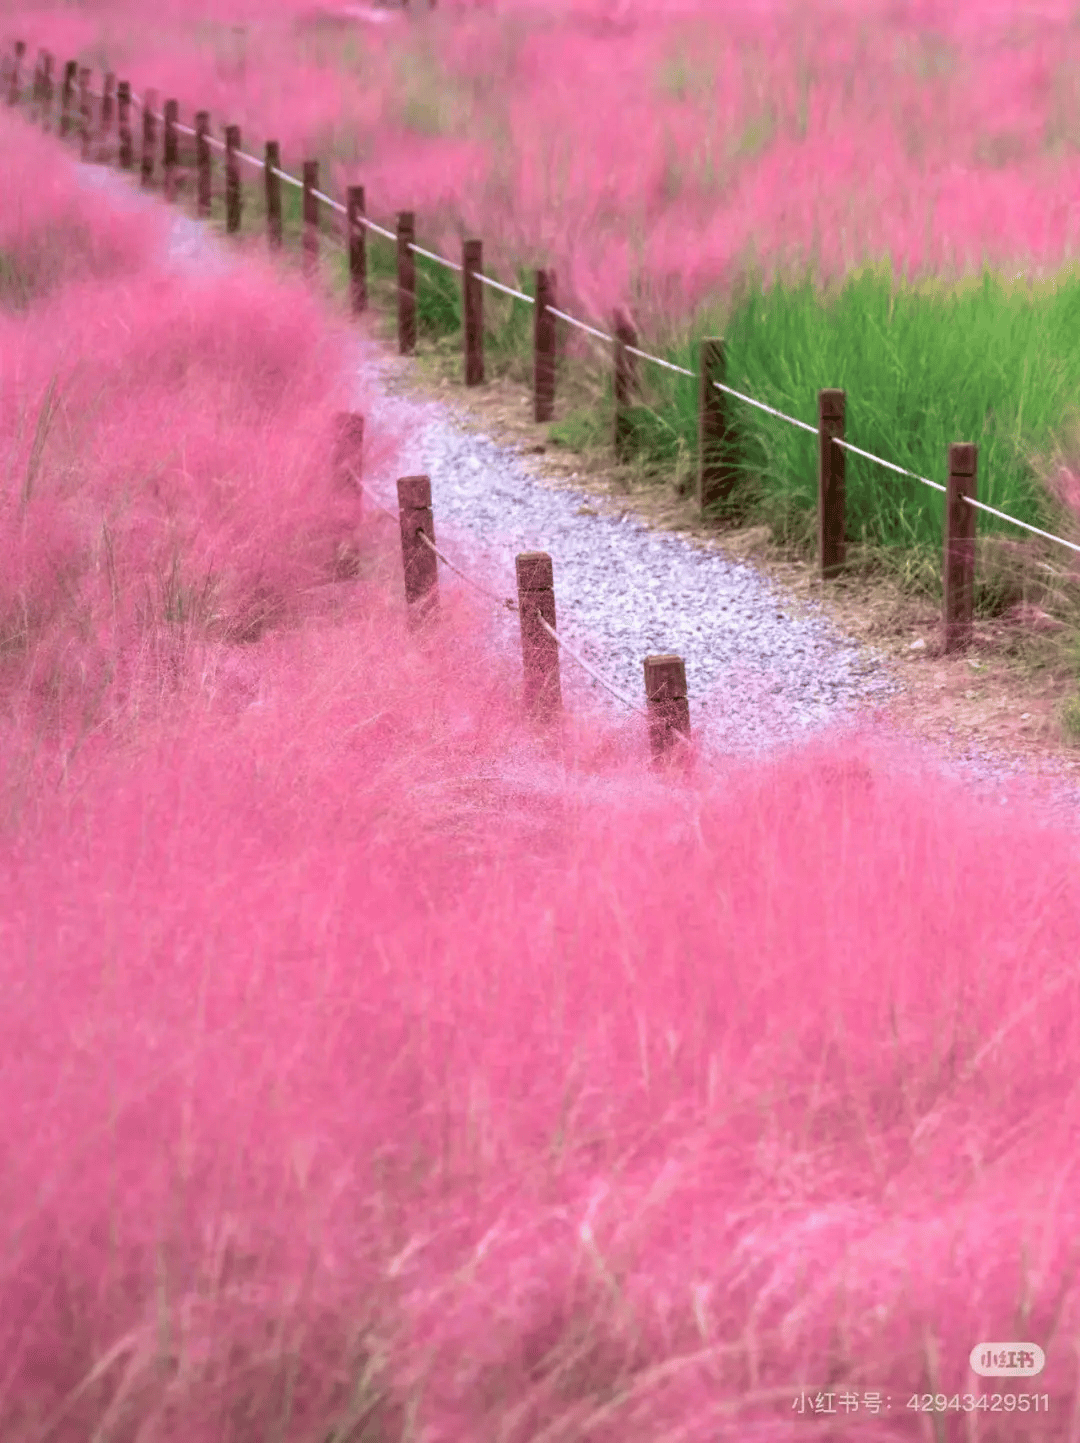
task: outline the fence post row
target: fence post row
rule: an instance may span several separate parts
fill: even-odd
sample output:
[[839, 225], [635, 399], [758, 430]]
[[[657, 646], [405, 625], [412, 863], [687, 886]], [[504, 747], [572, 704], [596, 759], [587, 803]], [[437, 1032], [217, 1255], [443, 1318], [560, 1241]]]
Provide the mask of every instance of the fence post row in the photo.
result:
[[197, 208], [200, 216], [209, 216], [211, 208], [211, 148], [209, 142], [210, 119], [208, 110], [199, 110], [195, 116], [195, 137], [197, 180]]
[[240, 128], [235, 125], [228, 125], [226, 129], [226, 225], [227, 233], [235, 233], [239, 231], [241, 220], [241, 194], [239, 164], [237, 153], [241, 145]]
[[556, 306], [555, 271], [538, 269], [535, 278], [534, 359], [534, 418], [537, 423], [551, 421], [554, 411], [556, 342], [555, 318], [550, 308]]
[[[964, 499], [977, 497], [977, 447], [973, 442], [949, 444], [943, 572], [945, 651], [960, 649], [970, 641], [973, 624], [976, 514]], [[701, 512], [730, 495], [737, 475], [728, 405], [712, 383], [726, 373], [723, 338], [706, 338], [700, 351], [698, 506]], [[826, 387], [818, 392], [819, 477], [818, 536], [822, 578], [836, 576], [845, 565], [845, 453], [834, 441], [845, 439], [846, 392]], [[538, 609], [555, 628], [550, 556], [527, 552], [518, 558], [519, 593], [530, 601], [521, 611], [529, 709], [561, 704], [557, 645], [535, 622]], [[409, 476], [398, 482], [407, 598], [411, 605], [427, 598], [426, 610], [438, 600], [435, 555], [417, 539], [418, 529], [434, 541], [429, 479]], [[672, 727], [690, 733], [684, 669], [679, 657], [647, 657], [646, 682], [654, 756], [668, 749]], [[555, 384], [555, 277], [552, 271], [537, 270], [534, 345], [534, 415], [539, 423], [553, 418]], [[483, 382], [482, 242], [466, 240], [462, 270], [465, 382], [472, 386]], [[636, 366], [628, 348], [637, 346], [637, 334], [621, 310], [614, 324], [614, 440], [617, 459], [626, 460], [631, 427], [628, 410], [636, 384]], [[416, 343], [415, 214], [401, 211], [398, 217], [398, 329], [401, 354], [413, 352]], [[108, 73], [103, 77], [98, 158], [108, 160], [114, 87], [117, 97], [120, 166], [133, 165], [129, 84]], [[354, 314], [367, 307], [366, 245], [363, 186], [348, 188], [350, 287]], [[76, 82], [84, 159], [92, 152], [90, 68], [67, 61], [62, 85], [59, 129], [62, 136], [70, 134]], [[311, 275], [318, 261], [318, 161], [303, 165], [304, 268]], [[282, 245], [279, 143], [267, 141], [265, 177], [269, 243], [273, 249]], [[239, 127], [226, 129], [226, 228], [232, 233], [240, 227]], [[32, 77], [32, 115], [48, 128], [53, 98], [52, 54], [42, 48]], [[202, 110], [195, 116], [199, 213], [211, 210], [209, 114]], [[177, 100], [168, 100], [164, 112], [164, 172], [167, 198], [174, 198], [178, 163]], [[336, 453], [336, 469], [358, 467], [363, 418], [342, 415]], [[156, 92], [145, 93], [141, 183], [152, 185]], [[13, 61], [3, 61], [9, 106], [20, 102], [25, 41], [15, 41]]]
[[628, 455], [631, 426], [627, 410], [636, 382], [636, 358], [628, 353], [627, 346], [637, 347], [637, 334], [623, 311], [616, 311], [614, 318], [614, 447], [617, 461], [624, 462]]
[[465, 384], [471, 386], [483, 383], [484, 379], [482, 284], [478, 278], [483, 269], [481, 240], [473, 239], [464, 241], [462, 274]]
[[76, 60], [69, 60], [65, 66], [64, 78], [61, 93], [60, 136], [66, 138], [69, 132], [71, 120], [70, 112], [74, 93], [76, 75], [78, 67]]
[[729, 499], [737, 478], [734, 451], [734, 434], [727, 397], [712, 382], [717, 381], [723, 383], [726, 376], [726, 351], [723, 337], [702, 339], [699, 357], [699, 459], [696, 492], [697, 508], [703, 516], [712, 505], [725, 502]]
[[156, 146], [156, 118], [157, 92], [149, 89], [144, 96], [143, 121], [143, 142], [140, 178], [142, 186], [149, 187], [153, 182], [154, 153]]
[[419, 539], [422, 532], [434, 546], [435, 540], [431, 501], [431, 483], [427, 475], [400, 478], [397, 484], [406, 601], [409, 608], [408, 621], [410, 629], [415, 630], [436, 613], [438, 602], [437, 558], [433, 550]]
[[944, 644], [946, 653], [967, 647], [971, 639], [974, 599], [976, 509], [963, 501], [966, 496], [977, 498], [977, 445], [970, 443], [950, 443], [948, 449], [948, 473], [946, 493], [946, 520], [944, 546], [943, 603]]
[[312, 277], [317, 267], [319, 246], [318, 235], [318, 202], [314, 192], [318, 187], [318, 177], [319, 167], [317, 161], [304, 161], [303, 166], [303, 267], [305, 275]]
[[280, 168], [280, 149], [278, 141], [267, 141], [265, 148], [265, 189], [268, 244], [271, 251], [279, 250], [282, 245], [281, 181], [278, 172]]
[[416, 295], [415, 254], [411, 247], [415, 240], [415, 217], [412, 211], [398, 212], [396, 234], [398, 330], [400, 355], [410, 355], [416, 350]]
[[367, 277], [366, 230], [362, 220], [365, 214], [365, 196], [363, 187], [354, 185], [347, 188], [347, 222], [349, 257], [350, 291], [353, 315], [363, 313], [367, 305]]
[[654, 762], [660, 762], [669, 755], [676, 743], [672, 732], [678, 730], [686, 737], [691, 736], [684, 661], [675, 654], [649, 655], [644, 661], [644, 670], [650, 742]]
[[845, 527], [846, 523], [845, 452], [841, 446], [833, 444], [834, 438], [845, 439], [845, 419], [846, 393], [843, 389], [825, 388], [818, 391], [819, 473], [818, 521], [819, 556], [822, 579], [832, 578], [842, 571], [846, 558]]
[[541, 616], [553, 630], [557, 629], [553, 583], [553, 567], [550, 555], [542, 552], [521, 553], [515, 558], [523, 663], [523, 703], [528, 714], [539, 721], [549, 721], [562, 706], [558, 643], [540, 624]]
[[131, 95], [130, 81], [119, 81], [117, 88], [117, 104], [119, 151], [119, 166], [127, 171], [133, 167], [133, 140], [130, 119]]

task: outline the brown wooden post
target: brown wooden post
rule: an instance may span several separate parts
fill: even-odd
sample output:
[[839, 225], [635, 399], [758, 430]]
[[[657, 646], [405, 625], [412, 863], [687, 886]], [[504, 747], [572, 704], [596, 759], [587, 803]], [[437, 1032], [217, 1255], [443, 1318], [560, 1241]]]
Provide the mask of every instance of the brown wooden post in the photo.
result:
[[464, 241], [463, 258], [463, 313], [465, 384], [470, 387], [484, 382], [482, 285], [477, 276], [483, 271], [482, 241], [474, 239]]
[[79, 122], [81, 145], [81, 154], [83, 161], [89, 161], [91, 157], [92, 127], [92, 106], [90, 92], [90, 85], [92, 72], [90, 67], [80, 67], [78, 74], [78, 93]]
[[835, 576], [843, 569], [846, 558], [845, 533], [846, 519], [845, 452], [842, 447], [833, 444], [833, 437], [845, 438], [845, 390], [828, 388], [818, 391], [819, 477], [818, 537], [821, 574], [823, 579]]
[[100, 120], [97, 157], [100, 162], [108, 163], [111, 158], [110, 148], [116, 78], [111, 72], [104, 75], [100, 111]]
[[119, 148], [119, 166], [127, 171], [133, 167], [133, 143], [130, 119], [131, 99], [130, 81], [119, 81], [117, 89], [117, 101]]
[[163, 155], [166, 198], [171, 201], [174, 197], [176, 184], [176, 172], [178, 165], [178, 137], [177, 133], [178, 103], [174, 98], [166, 101], [164, 111], [164, 142]]
[[202, 217], [209, 216], [211, 209], [211, 148], [209, 142], [210, 121], [209, 112], [201, 109], [195, 116], [195, 139], [197, 178], [197, 213]]
[[363, 222], [365, 211], [365, 196], [363, 186], [350, 186], [347, 190], [347, 222], [349, 253], [350, 291], [353, 315], [365, 312], [367, 301], [366, 228]]
[[335, 416], [335, 434], [333, 456], [333, 479], [335, 484], [356, 491], [358, 496], [362, 495], [361, 481], [362, 473], [362, 457], [364, 433], [364, 415], [357, 412], [338, 412]]
[[549, 308], [556, 305], [555, 272], [548, 270], [536, 270], [536, 283], [534, 331], [534, 418], [537, 423], [552, 420], [554, 408], [556, 345], [556, 319]]
[[43, 79], [44, 57], [46, 53], [43, 49], [39, 49], [34, 69], [31, 90], [31, 118], [35, 123], [39, 120], [41, 112], [43, 89]]
[[967, 646], [971, 640], [974, 603], [976, 509], [965, 501], [965, 497], [977, 498], [977, 445], [973, 443], [950, 443], [948, 450], [943, 582], [944, 600], [943, 615], [945, 652], [951, 652]]
[[156, 145], [156, 116], [155, 109], [157, 101], [157, 91], [150, 90], [144, 93], [143, 104], [143, 145], [141, 163], [141, 185], [150, 186], [153, 181], [154, 153]]
[[281, 249], [282, 241], [281, 182], [280, 177], [280, 149], [278, 141], [267, 141], [265, 149], [265, 187], [268, 241], [271, 251]]
[[71, 127], [71, 110], [78, 66], [76, 60], [70, 60], [66, 63], [61, 95], [60, 135], [66, 139]]
[[631, 427], [627, 409], [636, 388], [636, 359], [627, 350], [628, 346], [637, 347], [637, 334], [623, 311], [616, 311], [614, 319], [614, 399], [615, 403], [614, 426], [614, 448], [617, 461], [623, 462], [628, 458]]
[[239, 164], [237, 153], [241, 144], [240, 128], [235, 125], [228, 125], [226, 129], [226, 229], [229, 234], [238, 232], [241, 224], [241, 194]]
[[319, 167], [317, 161], [304, 161], [303, 166], [303, 267], [305, 275], [312, 277], [317, 269], [319, 244], [318, 239], [318, 202], [314, 192], [318, 187], [318, 177]]
[[406, 601], [409, 608], [409, 625], [413, 630], [434, 614], [438, 605], [437, 555], [420, 538], [418, 533], [423, 533], [434, 546], [435, 540], [431, 500], [430, 478], [425, 475], [400, 478], [397, 483]]
[[684, 661], [676, 655], [650, 655], [644, 659], [644, 669], [650, 743], [653, 760], [657, 763], [668, 756], [676, 745], [682, 750], [682, 744], [677, 742], [671, 732], [678, 730], [686, 737], [690, 738], [690, 724]]
[[403, 355], [413, 354], [416, 346], [416, 277], [415, 254], [411, 247], [415, 241], [415, 216], [413, 212], [398, 212], [396, 233], [397, 257], [397, 294], [399, 353]]
[[24, 41], [19, 40], [14, 43], [14, 57], [8, 94], [8, 104], [13, 106], [18, 104], [21, 99], [21, 69], [26, 47]]
[[558, 642], [539, 624], [541, 616], [554, 631], [556, 622], [552, 559], [546, 552], [517, 554], [516, 568], [523, 663], [523, 700], [527, 713], [538, 720], [549, 721], [562, 706]]
[[41, 66], [41, 100], [43, 129], [48, 130], [51, 122], [53, 95], [53, 57], [51, 53], [43, 50]]
[[723, 338], [713, 337], [701, 340], [699, 358], [699, 458], [696, 501], [699, 512], [704, 516], [710, 507], [729, 499], [738, 477], [733, 450], [734, 435], [731, 423], [731, 410], [724, 392], [717, 389], [715, 382], [724, 382], [726, 375], [726, 350]]

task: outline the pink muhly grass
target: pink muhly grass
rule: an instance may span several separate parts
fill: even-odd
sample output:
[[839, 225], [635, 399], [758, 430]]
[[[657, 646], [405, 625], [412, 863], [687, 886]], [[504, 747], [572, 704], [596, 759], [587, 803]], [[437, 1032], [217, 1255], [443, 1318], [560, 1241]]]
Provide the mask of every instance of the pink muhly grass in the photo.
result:
[[642, 326], [668, 326], [738, 279], [752, 245], [766, 267], [816, 265], [823, 280], [887, 252], [911, 274], [1006, 261], [1053, 270], [1071, 257], [1076, 246], [1075, 160], [1067, 148], [1078, 119], [1070, 75], [1078, 42], [1066, 3], [1047, 6], [1020, 26], [1009, 9], [976, 2], [939, 16], [932, 30], [896, 6], [843, 6], [798, 14], [771, 2], [721, 15], [711, 6], [441, 7], [422, 24], [366, 25], [345, 15], [285, 4], [254, 14], [242, 6], [227, 17], [163, 4], [151, 17], [122, 2], [90, 15], [25, 8], [9, 16], [11, 33], [127, 74], [135, 86], [177, 96], [187, 122], [198, 107], [239, 124], [249, 151], [276, 137], [287, 170], [318, 154], [332, 185], [365, 184], [369, 214], [385, 223], [398, 208], [416, 211], [422, 235], [455, 254], [461, 234], [480, 235], [503, 269], [543, 263], [557, 270], [563, 304], [603, 319], [614, 306], [640, 301]]
[[[395, 522], [329, 487], [331, 412], [342, 404], [343, 341], [305, 291], [260, 269], [192, 286], [139, 253], [124, 282], [83, 263], [2, 327], [4, 712], [0, 715], [0, 965], [5, 1123], [0, 1151], [0, 1437], [12, 1439], [118, 1437], [210, 1443], [268, 1437], [457, 1440], [797, 1440], [809, 1425], [790, 1411], [796, 1388], [883, 1388], [895, 1394], [891, 1419], [839, 1418], [833, 1437], [873, 1439], [916, 1432], [903, 1406], [910, 1391], [973, 1392], [966, 1356], [980, 1339], [1030, 1337], [1046, 1349], [1050, 1413], [978, 1418], [980, 1440], [1069, 1439], [1076, 1394], [1076, 1061], [1080, 1048], [1075, 942], [1080, 917], [1075, 838], [1041, 824], [1021, 793], [1009, 812], [973, 799], [869, 727], [836, 732], [762, 762], [702, 764], [680, 781], [648, 769], [641, 717], [610, 719], [564, 667], [567, 716], [546, 744], [520, 721], [516, 624], [447, 580], [437, 629], [416, 637], [405, 627]], [[391, 498], [399, 438], [369, 426], [364, 477]], [[329, 586], [341, 540], [354, 546], [355, 571]]]

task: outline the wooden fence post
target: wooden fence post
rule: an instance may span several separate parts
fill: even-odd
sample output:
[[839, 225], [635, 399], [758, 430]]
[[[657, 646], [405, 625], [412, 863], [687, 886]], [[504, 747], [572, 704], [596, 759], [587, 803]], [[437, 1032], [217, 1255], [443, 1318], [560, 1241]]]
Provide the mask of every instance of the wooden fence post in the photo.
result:
[[12, 106], [17, 105], [21, 98], [21, 69], [26, 47], [24, 41], [19, 40], [14, 43], [14, 59], [11, 72], [10, 85], [8, 93], [8, 104]]
[[114, 97], [116, 78], [112, 72], [105, 74], [103, 81], [100, 114], [99, 142], [97, 158], [99, 162], [108, 163], [110, 159], [110, 137], [112, 125]]
[[347, 224], [349, 255], [350, 291], [353, 315], [366, 311], [367, 295], [366, 230], [363, 220], [365, 213], [365, 196], [363, 186], [349, 186], [347, 190]]
[[241, 224], [241, 194], [239, 164], [237, 153], [241, 144], [240, 128], [235, 125], [228, 125], [226, 129], [226, 229], [229, 234], [238, 232]]
[[438, 603], [437, 556], [421, 539], [418, 533], [423, 533], [434, 546], [435, 540], [431, 500], [431, 483], [427, 475], [400, 478], [397, 483], [406, 601], [409, 608], [408, 616], [410, 629], [415, 629], [436, 613]]
[[651, 752], [655, 763], [669, 756], [676, 745], [681, 746], [671, 733], [678, 729], [685, 737], [690, 738], [690, 724], [684, 661], [675, 654], [650, 655], [644, 659], [644, 670]]
[[614, 319], [614, 399], [615, 403], [614, 426], [614, 448], [617, 461], [624, 462], [628, 457], [631, 425], [627, 410], [636, 386], [636, 359], [627, 350], [628, 346], [637, 347], [637, 334], [624, 313], [617, 310]]
[[464, 240], [463, 261], [463, 316], [465, 384], [471, 386], [483, 383], [484, 377], [482, 284], [478, 278], [483, 269], [481, 240]]
[[305, 276], [312, 277], [317, 269], [319, 244], [318, 239], [318, 202], [314, 192], [318, 187], [318, 177], [319, 167], [317, 161], [304, 161], [302, 174], [303, 186], [303, 268]]
[[167, 201], [173, 200], [176, 186], [176, 171], [178, 164], [178, 137], [177, 133], [178, 103], [174, 98], [166, 101], [164, 111], [164, 148], [163, 153], [165, 193]]
[[197, 209], [200, 216], [209, 216], [211, 209], [211, 150], [209, 142], [210, 119], [208, 110], [199, 110], [195, 117], [195, 136], [197, 179]]
[[45, 130], [49, 129], [51, 118], [53, 95], [53, 80], [52, 75], [53, 57], [51, 53], [43, 50], [41, 64], [41, 88], [42, 125]]
[[66, 64], [61, 93], [60, 137], [66, 138], [71, 128], [71, 109], [78, 66], [76, 60], [69, 60]]
[[696, 500], [699, 513], [704, 517], [709, 507], [728, 500], [736, 483], [738, 475], [733, 456], [733, 428], [730, 421], [731, 409], [724, 392], [718, 390], [714, 382], [724, 382], [726, 375], [726, 352], [723, 337], [712, 337], [701, 340], [699, 358], [699, 457]]
[[823, 579], [835, 576], [843, 569], [846, 560], [845, 529], [846, 521], [845, 452], [842, 447], [832, 444], [834, 437], [845, 438], [845, 390], [827, 387], [818, 391], [819, 477], [818, 535], [821, 573]]
[[552, 559], [548, 553], [535, 552], [516, 555], [516, 567], [523, 664], [523, 698], [525, 709], [530, 716], [542, 721], [549, 721], [562, 706], [558, 643], [540, 624], [539, 616], [554, 630], [556, 622]]
[[280, 149], [278, 141], [267, 141], [265, 149], [265, 188], [268, 242], [271, 251], [279, 250], [282, 244], [281, 182], [280, 177]]
[[415, 254], [411, 247], [415, 241], [415, 216], [413, 212], [403, 211], [397, 214], [396, 236], [398, 325], [399, 353], [403, 355], [413, 354], [416, 346], [416, 278]]
[[91, 158], [92, 128], [92, 107], [90, 93], [90, 85], [92, 72], [90, 67], [80, 67], [78, 74], [78, 100], [81, 147], [81, 159], [88, 162]]
[[157, 92], [149, 89], [143, 96], [143, 146], [141, 164], [141, 184], [147, 187], [153, 184], [154, 153], [156, 145], [156, 127], [155, 108], [157, 100]]
[[536, 270], [536, 283], [534, 331], [534, 418], [537, 423], [551, 421], [554, 409], [556, 345], [556, 319], [549, 308], [556, 305], [555, 272], [550, 270]]
[[122, 169], [131, 170], [133, 163], [133, 143], [130, 119], [131, 95], [130, 81], [119, 81], [117, 89], [117, 98], [119, 153], [119, 164]]
[[950, 443], [948, 449], [943, 585], [944, 650], [948, 653], [965, 647], [971, 640], [974, 603], [976, 509], [964, 500], [966, 496], [977, 498], [977, 445], [973, 443]]

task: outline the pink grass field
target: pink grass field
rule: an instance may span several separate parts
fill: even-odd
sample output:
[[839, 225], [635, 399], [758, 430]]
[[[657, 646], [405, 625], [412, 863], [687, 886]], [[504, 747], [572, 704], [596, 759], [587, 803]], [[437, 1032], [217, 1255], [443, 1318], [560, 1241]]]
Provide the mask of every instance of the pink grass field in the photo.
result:
[[[259, 264], [197, 282], [164, 268], [159, 218], [117, 220], [73, 179], [59, 143], [1, 115], [0, 309], [1, 749], [0, 1439], [7, 1443], [399, 1443], [792, 1443], [799, 1439], [1080, 1440], [1078, 840], [1041, 822], [1033, 797], [1006, 808], [977, 801], [869, 719], [758, 763], [654, 772], [642, 724], [573, 694], [556, 732], [540, 737], [520, 717], [515, 622], [448, 581], [431, 634], [405, 627], [398, 527], [330, 481], [332, 414], [343, 405], [348, 332], [299, 282]], [[981, 1340], [1031, 1340], [1048, 1358], [1039, 1378], [978, 1381], [967, 1358]], [[1039, 1396], [1038, 1411], [912, 1412], [911, 1394], [976, 1395]], [[368, 416], [363, 479], [391, 496], [403, 440]], [[27, 41], [54, 45], [123, 11], [41, 13]], [[514, 32], [513, 8], [462, 21], [458, 39]], [[832, 1394], [835, 1414], [812, 1416], [794, 1407], [800, 1395]], [[157, 57], [201, 74], [195, 42]], [[580, 64], [609, 37], [581, 32]]]
[[236, 122], [249, 149], [275, 137], [293, 174], [315, 153], [329, 166], [322, 176], [341, 199], [348, 183], [365, 185], [369, 214], [386, 223], [399, 208], [416, 211], [420, 236], [457, 260], [463, 234], [482, 237], [489, 271], [542, 264], [556, 269], [562, 304], [602, 320], [616, 303], [629, 308], [643, 335], [660, 338], [756, 259], [770, 271], [814, 259], [822, 279], [838, 278], [854, 263], [887, 255], [911, 276], [961, 271], [985, 260], [1032, 274], [1053, 270], [1075, 256], [1080, 227], [1080, 34], [1071, 0], [1029, 5], [950, 0], [724, 4], [594, 0], [538, 6], [521, 0], [441, 4], [433, 14], [416, 0], [416, 25], [400, 11], [339, 3], [157, 3], [110, 0], [83, 5], [10, 4], [4, 16], [5, 36], [81, 61], [178, 99], [185, 123], [206, 107], [217, 132]]

